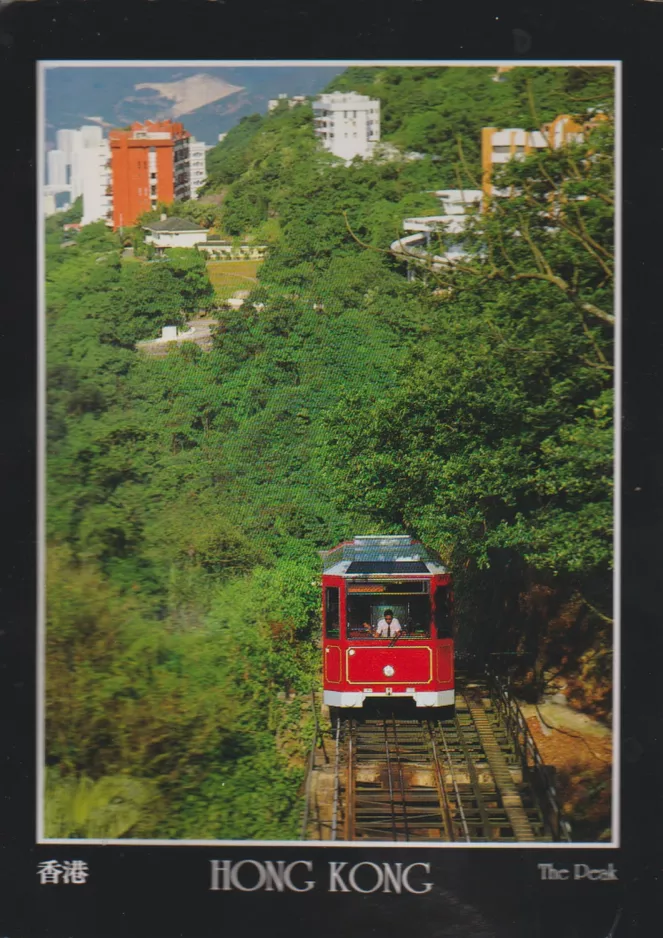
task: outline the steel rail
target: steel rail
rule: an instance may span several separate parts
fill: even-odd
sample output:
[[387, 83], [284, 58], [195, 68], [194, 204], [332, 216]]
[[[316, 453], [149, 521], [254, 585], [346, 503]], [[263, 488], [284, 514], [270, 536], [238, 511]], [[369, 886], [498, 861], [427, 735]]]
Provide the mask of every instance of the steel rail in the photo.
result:
[[392, 721], [394, 737], [394, 743], [396, 751], [399, 785], [401, 793], [401, 809], [403, 817], [404, 833], [404, 840], [409, 841], [409, 833], [407, 816], [406, 797], [405, 786], [403, 774], [403, 768], [400, 749], [398, 739], [397, 727], [395, 719], [392, 713]]
[[310, 799], [311, 795], [310, 790], [315, 755], [316, 741], [314, 738], [311, 748], [308, 763], [305, 782], [305, 790], [304, 794], [305, 800], [300, 840], [305, 840], [309, 822], [310, 806]]
[[473, 759], [470, 754], [464, 732], [460, 720], [456, 719], [456, 726], [459, 742], [463, 750], [468, 769], [471, 785], [476, 796], [479, 813], [487, 835], [487, 840], [492, 840], [492, 835], [493, 825], [488, 815]]
[[340, 762], [340, 736], [341, 720], [339, 715], [336, 723], [335, 746], [335, 755], [334, 788], [332, 815], [331, 836], [331, 840], [336, 840], [338, 817], [338, 812], [340, 789], [340, 780], [339, 776]]
[[571, 826], [565, 817], [558, 801], [556, 788], [551, 782], [546, 772], [545, 765], [519, 706], [507, 687], [492, 669], [487, 668], [486, 672], [488, 689], [496, 710], [516, 748], [524, 775], [528, 777], [541, 813], [555, 840], [571, 842]]
[[393, 837], [393, 841], [397, 841], [397, 836], [395, 814], [395, 809], [393, 787], [392, 771], [387, 729], [387, 721], [383, 719], [383, 726], [385, 745], [385, 749], [387, 768], [387, 773], [389, 785], [389, 795], [391, 815], [391, 824]]
[[[504, 710], [497, 707], [498, 721], [497, 728], [490, 723], [491, 739], [486, 741], [487, 728], [477, 725], [469, 702], [468, 719], [457, 713], [454, 723], [445, 724], [430, 716], [415, 721], [399, 719], [394, 712], [375, 718], [359, 720], [337, 717], [335, 724], [335, 744], [331, 826], [331, 839], [403, 841], [441, 839], [451, 842], [493, 841], [507, 823], [513, 826], [496, 771], [494, 747], [506, 767], [514, 741], [514, 721], [503, 720]], [[530, 780], [524, 785], [514, 779], [510, 797], [517, 798], [520, 811], [531, 817], [530, 797], [539, 805], [546, 792], [537, 792]], [[459, 703], [467, 702], [467, 695], [458, 687]], [[534, 839], [544, 836], [537, 826]], [[490, 773], [490, 779], [483, 777], [482, 772]], [[315, 810], [311, 801], [309, 811]]]
[[466, 841], [471, 843], [471, 838], [467, 822], [464, 811], [451, 757], [448, 747], [445, 734], [443, 728], [438, 724], [441, 740], [444, 747], [446, 759], [448, 764], [454, 790], [459, 813]]
[[349, 720], [348, 725], [347, 768], [347, 774], [345, 804], [345, 840], [350, 841], [354, 840], [354, 819], [355, 813], [354, 806], [355, 796], [354, 763], [354, 720]]
[[429, 718], [427, 725], [430, 741], [432, 748], [435, 779], [440, 803], [442, 821], [448, 842], [453, 842], [455, 839], [447, 791], [440, 765], [440, 761], [434, 736], [433, 729]]
[[316, 708], [315, 693], [311, 688], [312, 705], [314, 720], [314, 733], [311, 745], [305, 782], [305, 803], [300, 840], [305, 840], [309, 822], [311, 791], [311, 778], [313, 771], [315, 759], [315, 752], [320, 734]]

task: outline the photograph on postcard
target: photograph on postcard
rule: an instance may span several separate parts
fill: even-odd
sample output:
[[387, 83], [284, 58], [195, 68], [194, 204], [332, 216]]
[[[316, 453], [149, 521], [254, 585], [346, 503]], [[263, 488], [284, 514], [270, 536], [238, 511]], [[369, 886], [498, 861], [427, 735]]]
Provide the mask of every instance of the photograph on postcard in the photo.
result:
[[619, 64], [615, 62], [109, 62], [51, 61], [39, 64], [39, 225], [41, 244], [41, 408], [38, 840], [127, 844], [284, 843], [521, 847], [618, 845], [618, 623], [615, 483], [620, 468], [614, 428], [615, 395], [619, 406]]

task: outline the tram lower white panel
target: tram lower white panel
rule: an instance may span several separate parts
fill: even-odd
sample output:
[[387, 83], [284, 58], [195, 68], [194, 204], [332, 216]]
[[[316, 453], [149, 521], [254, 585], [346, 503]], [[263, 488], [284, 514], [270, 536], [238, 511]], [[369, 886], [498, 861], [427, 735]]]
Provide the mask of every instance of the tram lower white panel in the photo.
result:
[[414, 694], [415, 703], [417, 707], [441, 707], [454, 705], [455, 699], [454, 690], [447, 690], [436, 692], [419, 692]]
[[413, 698], [417, 707], [442, 707], [455, 705], [454, 690], [450, 690], [431, 692], [390, 692], [390, 693], [375, 691], [369, 694], [363, 692], [337, 691], [324, 690], [323, 697], [323, 703], [330, 707], [353, 708], [358, 708], [362, 707], [366, 699], [391, 697], [396, 698]]

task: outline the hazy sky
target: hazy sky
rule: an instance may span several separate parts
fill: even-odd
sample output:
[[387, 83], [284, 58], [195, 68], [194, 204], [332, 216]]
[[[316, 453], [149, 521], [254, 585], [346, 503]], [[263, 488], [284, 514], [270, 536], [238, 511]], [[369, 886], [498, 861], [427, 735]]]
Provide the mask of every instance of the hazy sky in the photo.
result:
[[[52, 144], [56, 129], [79, 126], [85, 123], [100, 123], [107, 128], [125, 125], [135, 120], [174, 116], [194, 135], [207, 143], [213, 143], [243, 116], [267, 111], [267, 101], [279, 94], [315, 94], [323, 90], [332, 78], [345, 69], [337, 66], [277, 66], [270, 64], [261, 67], [241, 65], [215, 66], [203, 61], [198, 65], [158, 65], [106, 67], [92, 66], [46, 68], [45, 73], [46, 140]], [[232, 93], [223, 95], [225, 85], [233, 87]]]

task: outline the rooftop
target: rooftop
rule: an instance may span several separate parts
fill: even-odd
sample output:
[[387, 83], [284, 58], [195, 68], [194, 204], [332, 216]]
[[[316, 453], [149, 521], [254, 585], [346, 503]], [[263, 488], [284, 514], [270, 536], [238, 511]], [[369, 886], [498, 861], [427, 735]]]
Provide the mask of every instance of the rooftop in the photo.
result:
[[196, 231], [202, 233], [208, 231], [189, 219], [184, 219], [176, 217], [170, 217], [162, 220], [146, 223], [143, 227], [147, 230], [151, 231], [174, 232], [185, 232]]
[[437, 555], [406, 534], [396, 536], [359, 536], [332, 549], [322, 553], [324, 572], [341, 575], [348, 574], [370, 574], [443, 573], [447, 572]]
[[368, 96], [354, 91], [333, 91], [335, 92], [323, 93], [317, 96], [313, 103], [314, 110], [322, 107], [329, 106], [347, 105], [351, 107], [372, 106], [379, 106], [379, 99], [372, 99]]

